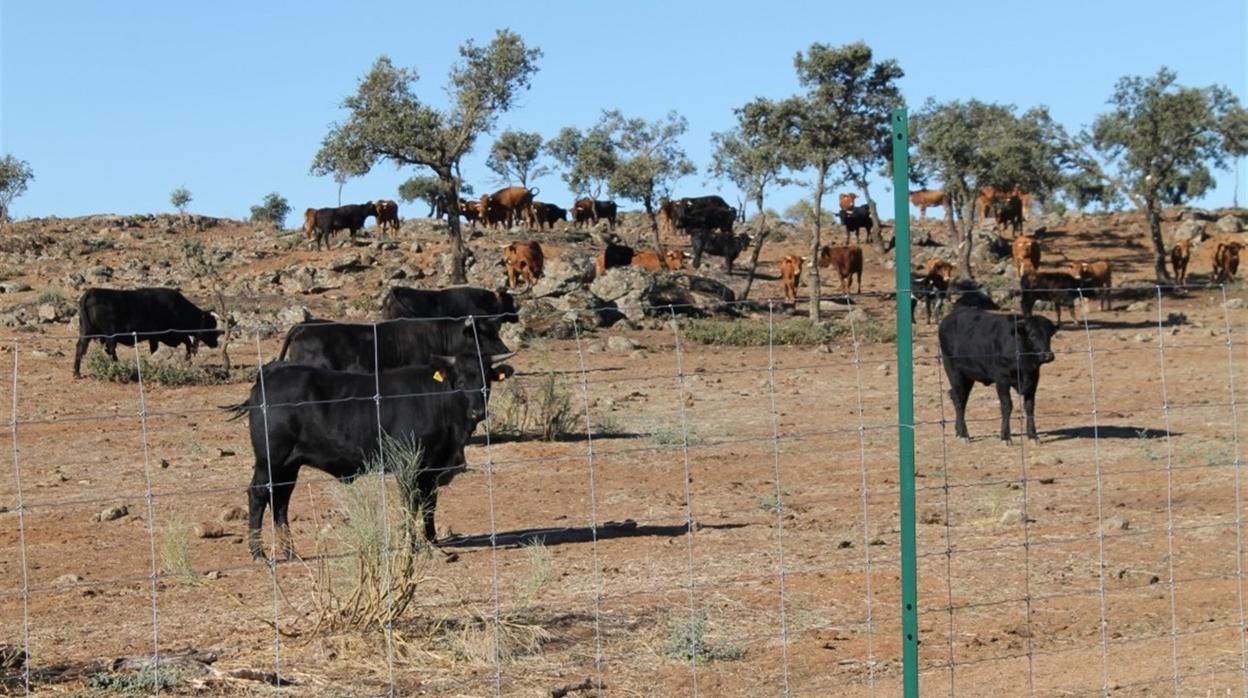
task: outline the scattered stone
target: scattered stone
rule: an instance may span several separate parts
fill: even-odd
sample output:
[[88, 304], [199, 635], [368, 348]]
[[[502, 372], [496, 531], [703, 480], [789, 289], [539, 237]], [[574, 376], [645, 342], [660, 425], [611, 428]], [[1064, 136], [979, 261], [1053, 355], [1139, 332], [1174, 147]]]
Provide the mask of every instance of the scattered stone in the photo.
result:
[[219, 518], [223, 522], [227, 522], [246, 519], [247, 517], [247, 511], [243, 508], [239, 506], [232, 506], [222, 512]]
[[70, 586], [83, 582], [84, 578], [76, 574], [70, 573], [68, 574], [62, 575], [56, 578], [52, 583], [56, 586]]
[[1125, 309], [1129, 312], [1135, 312], [1146, 311], [1151, 308], [1151, 302], [1147, 300], [1141, 300], [1129, 304]]
[[218, 449], [219, 453], [219, 457], [228, 457], [235, 456], [236, 452], [230, 449]]
[[838, 544], [838, 549], [848, 549], [853, 547], [852, 541], [846, 540], [841, 540]]
[[999, 522], [1000, 524], [1009, 526], [1021, 524], [1023, 521], [1023, 514], [1021, 509], [1013, 508], [1004, 511], [1000, 518]]
[[1102, 524], [1102, 533], [1113, 531], [1128, 530], [1130, 527], [1130, 522], [1122, 516], [1115, 515], [1104, 520]]
[[1202, 221], [1194, 219], [1188, 219], [1179, 224], [1176, 228], [1173, 234], [1173, 240], [1177, 242], [1185, 240], [1190, 240], [1194, 242], [1198, 242], [1206, 239], [1206, 224]]
[[1215, 226], [1220, 232], [1230, 234], [1239, 233], [1243, 231], [1243, 224], [1239, 217], [1232, 215], [1227, 215], [1218, 219]]
[[941, 524], [945, 523], [945, 518], [943, 509], [935, 507], [929, 507], [921, 512], [919, 516], [919, 523], [924, 524]]
[[1063, 462], [1061, 458], [1053, 454], [1044, 454], [1034, 457], [1032, 462], [1036, 465], [1043, 466], [1055, 466], [1060, 464]]
[[1043, 477], [1038, 479], [1039, 483], [1044, 485], [1055, 484], [1055, 478], [1051, 477]]
[[54, 304], [48, 303], [43, 303], [37, 307], [36, 312], [38, 319], [42, 322], [48, 323], [57, 321], [59, 318], [59, 313], [57, 308]]
[[220, 579], [224, 576], [221, 571], [217, 570], [210, 570], [204, 575], [207, 579], [215, 581]]
[[116, 520], [129, 515], [128, 507], [124, 505], [107, 508], [98, 514], [97, 520], [103, 522]]
[[618, 352], [630, 352], [641, 348], [640, 344], [634, 340], [624, 336], [614, 335], [607, 338], [606, 346], [609, 351]]
[[220, 524], [213, 522], [199, 522], [194, 527], [194, 533], [197, 538], [206, 539], [219, 538], [226, 535], [224, 528]]
[[1243, 298], [1232, 298], [1221, 304], [1224, 309], [1238, 309], [1243, 308], [1245, 303]]
[[1181, 312], [1170, 312], [1167, 317], [1166, 324], [1173, 326], [1186, 324], [1188, 320], [1187, 316]]
[[21, 282], [11, 281], [0, 283], [0, 292], [7, 293], [15, 293], [24, 292], [32, 290], [30, 285]]

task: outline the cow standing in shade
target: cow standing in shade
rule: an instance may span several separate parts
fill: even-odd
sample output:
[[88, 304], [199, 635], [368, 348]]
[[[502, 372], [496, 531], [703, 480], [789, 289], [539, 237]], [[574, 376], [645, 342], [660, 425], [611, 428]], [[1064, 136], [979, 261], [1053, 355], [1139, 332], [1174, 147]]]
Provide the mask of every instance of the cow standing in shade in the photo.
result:
[[970, 440], [964, 412], [974, 383], [995, 386], [1000, 404], [1000, 440], [1011, 443], [1010, 418], [1013, 406], [1010, 389], [1016, 390], [1023, 398], [1027, 438], [1038, 441], [1034, 420], [1035, 398], [1042, 364], [1054, 361], [1050, 340], [1057, 330], [1053, 322], [1041, 316], [1024, 317], [1016, 314], [999, 314], [959, 305], [938, 326], [941, 361], [950, 385], [949, 394], [956, 411], [956, 436], [963, 440]]
[[161, 288], [145, 288], [130, 290], [91, 288], [81, 296], [78, 304], [80, 336], [76, 347], [73, 370], [74, 377], [79, 379], [82, 359], [92, 340], [100, 341], [111, 359], [117, 362], [116, 345], [134, 346], [138, 342], [147, 341], [152, 354], [161, 343], [170, 346], [186, 345], [187, 360], [195, 354], [199, 341], [214, 349], [223, 330], [217, 330], [217, 317], [210, 312], [202, 310], [175, 289]]

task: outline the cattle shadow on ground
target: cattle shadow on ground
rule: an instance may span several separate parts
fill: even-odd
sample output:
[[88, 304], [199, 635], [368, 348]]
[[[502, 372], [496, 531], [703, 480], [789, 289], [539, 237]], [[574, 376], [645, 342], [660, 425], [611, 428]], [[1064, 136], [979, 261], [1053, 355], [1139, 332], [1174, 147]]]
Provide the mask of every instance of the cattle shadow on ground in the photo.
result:
[[1162, 429], [1144, 428], [1131, 426], [1109, 425], [1103, 425], [1098, 427], [1088, 426], [1066, 427], [1042, 432], [1055, 441], [1071, 439], [1097, 438], [1104, 439], [1161, 439], [1167, 436], [1174, 437], [1182, 436], [1182, 432], [1172, 431], [1168, 432]]
[[[641, 525], [631, 519], [623, 522], [605, 522], [595, 530], [588, 527], [544, 528], [523, 529], [496, 533], [492, 538], [490, 534], [478, 534], [453, 537], [439, 541], [439, 548], [462, 548], [491, 547], [491, 539], [496, 547], [514, 548], [540, 541], [547, 546], [638, 537], [663, 537], [672, 538], [688, 534], [688, 524], [668, 525]], [[699, 529], [731, 530], [746, 527], [744, 523], [698, 524]]]
[[[492, 432], [489, 436], [489, 445], [524, 443], [528, 442], [537, 443], [576, 443], [588, 441], [591, 435], [587, 435], [585, 431], [560, 433], [556, 435], [549, 441], [544, 441], [541, 436], [530, 433], [521, 434], [511, 433], [498, 433]], [[598, 433], [596, 430], [592, 435], [593, 441], [623, 440], [651, 438], [654, 434], [616, 431]], [[468, 445], [486, 446], [486, 438], [484, 434], [476, 434], [469, 439]]]

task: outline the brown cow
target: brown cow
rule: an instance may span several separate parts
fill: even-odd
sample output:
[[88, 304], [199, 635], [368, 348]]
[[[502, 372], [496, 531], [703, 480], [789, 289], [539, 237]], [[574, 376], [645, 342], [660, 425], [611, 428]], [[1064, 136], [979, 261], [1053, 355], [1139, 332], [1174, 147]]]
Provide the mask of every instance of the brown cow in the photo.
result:
[[1238, 268], [1240, 250], [1244, 245], [1237, 241], [1218, 241], [1213, 262], [1213, 283], [1225, 283], [1233, 281]]
[[537, 279], [543, 277], [544, 257], [542, 249], [537, 241], [519, 241], [514, 242], [503, 248], [502, 254], [508, 277], [508, 287], [513, 288], [517, 286], [517, 275], [523, 275], [527, 286], [531, 287]]
[[687, 255], [683, 251], [675, 250], [666, 250], [661, 263], [658, 253], [652, 250], [637, 250], [633, 254], [630, 264], [652, 272], [665, 271], [676, 271], [684, 268]]
[[1104, 293], [1097, 292], [1100, 297], [1102, 310], [1112, 309], [1112, 305], [1109, 292], [1112, 287], [1112, 267], [1108, 261], [1096, 261], [1094, 262], [1072, 262], [1070, 266], [1071, 274], [1080, 280], [1082, 288], [1105, 289]]
[[780, 274], [786, 301], [796, 303], [797, 290], [800, 285], [800, 279], [802, 268], [805, 262], [804, 258], [797, 255], [787, 255], [780, 261]]
[[848, 210], [854, 208], [856, 197], [856, 193], [850, 193], [841, 193], [838, 198], [840, 210]]
[[609, 229], [614, 229], [617, 222], [617, 204], [613, 201], [605, 201], [583, 198], [575, 201], [572, 210], [572, 214], [574, 225], [579, 228], [585, 225], [595, 224], [601, 219], [607, 219]]
[[936, 275], [940, 276], [947, 282], [951, 280], [956, 272], [956, 266], [942, 259], [937, 258], [933, 258], [928, 260], [925, 266], [925, 274], [929, 277]]
[[1190, 239], [1186, 239], [1178, 242], [1171, 250], [1170, 255], [1171, 262], [1174, 272], [1176, 283], [1180, 286], [1185, 286], [1187, 275], [1187, 268], [1190, 260], [1192, 243]]
[[818, 264], [820, 268], [835, 267], [839, 276], [843, 293], [850, 294], [853, 282], [853, 276], [857, 277], [857, 292], [861, 294], [861, 282], [863, 266], [863, 253], [861, 247], [855, 245], [851, 246], [824, 246], [820, 251]]
[[400, 221], [398, 215], [398, 209], [397, 202], [390, 200], [376, 200], [374, 204], [376, 212], [376, 220], [379, 228], [382, 233], [389, 229], [397, 233], [400, 228]]
[[1024, 261], [1029, 262], [1033, 268], [1038, 269], [1041, 257], [1041, 250], [1038, 241], [1032, 236], [1022, 235], [1014, 239], [1012, 246], [1012, 255], [1015, 267], [1020, 277], [1024, 275]]
[[1024, 317], [1031, 317], [1036, 302], [1042, 300], [1052, 303], [1057, 314], [1057, 324], [1061, 326], [1061, 309], [1063, 305], [1070, 307], [1073, 316], [1075, 309], [1075, 299], [1081, 295], [1079, 289], [1083, 284], [1079, 278], [1063, 272], [1038, 272], [1027, 259], [1024, 264], [1024, 271], [1020, 276], [1020, 285], [1022, 296], [1022, 313]]
[[1006, 203], [1013, 196], [1019, 197], [1024, 214], [1030, 210], [1031, 198], [1030, 194], [1022, 191], [1016, 184], [1012, 189], [1008, 191], [989, 186], [982, 187], [977, 200], [977, 208], [982, 209], [984, 219], [992, 216], [998, 207]]
[[947, 198], [945, 192], [941, 190], [928, 190], [924, 189], [910, 193], [909, 197], [911, 204], [919, 208], [921, 218], [925, 217], [926, 209], [930, 207], [947, 207]]
[[480, 212], [481, 210], [479, 201], [465, 200], [460, 199], [459, 202], [459, 215], [474, 225], [481, 219]]
[[311, 240], [314, 234], [316, 226], [316, 213], [317, 209], [313, 208], [306, 208], [304, 216], [304, 224], [303, 228], [306, 239]]
[[492, 219], [496, 218], [510, 228], [519, 221], [523, 219], [528, 226], [533, 225], [529, 213], [534, 197], [538, 192], [537, 188], [529, 189], [519, 186], [512, 186], [501, 189], [490, 195], [482, 196], [483, 206], [487, 207], [488, 218]]

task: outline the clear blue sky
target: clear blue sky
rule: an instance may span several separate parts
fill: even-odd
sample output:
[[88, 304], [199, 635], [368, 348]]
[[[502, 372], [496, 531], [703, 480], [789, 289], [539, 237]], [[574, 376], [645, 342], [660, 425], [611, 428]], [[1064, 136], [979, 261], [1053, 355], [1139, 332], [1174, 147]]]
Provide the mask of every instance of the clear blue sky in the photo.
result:
[[[1212, 2], [1069, 2], [1027, 3], [921, 2], [890, 16], [894, 3], [774, 2], [581, 2], [481, 3], [181, 2], [8, 2], [0, 4], [0, 149], [32, 163], [37, 179], [13, 207], [15, 217], [169, 211], [169, 191], [184, 185], [194, 194], [193, 211], [240, 218], [269, 191], [286, 195], [294, 209], [334, 204], [337, 186], [330, 178], [311, 177], [307, 169], [330, 123], [343, 117], [338, 105], [381, 53], [420, 71], [422, 99], [441, 102], [446, 73], [464, 39], [488, 42], [497, 28], [508, 27], [544, 52], [532, 88], [499, 123], [499, 129], [516, 128], [552, 136], [563, 126], [589, 127], [606, 108], [653, 120], [674, 109], [690, 121], [682, 144], [701, 172], [679, 183], [678, 196], [718, 191], [735, 202], [731, 184], [705, 181], [713, 133], [733, 126], [732, 109], [759, 95], [778, 99], [796, 93], [792, 56], [815, 42], [839, 45], [863, 39], [879, 58], [896, 58], [904, 70], [903, 92], [912, 110], [928, 99], [979, 99], [1027, 107], [1043, 104], [1071, 131], [1091, 122], [1123, 74], [1152, 74], [1164, 63], [1187, 85], [1224, 84], [1247, 102], [1248, 14], [1244, 0]], [[416, 171], [384, 164], [344, 187], [343, 203], [395, 196], [396, 186]], [[465, 177], [479, 192], [496, 188], [484, 160], [493, 137], [486, 135], [464, 162]], [[572, 196], [554, 174], [537, 182], [541, 199], [566, 205]], [[1226, 171], [1205, 206], [1230, 205], [1236, 176]], [[775, 193], [769, 203], [781, 210], [805, 192], [792, 190]], [[891, 198], [879, 182], [873, 193], [891, 216]], [[1239, 202], [1248, 202], [1248, 171], [1240, 172]]]

